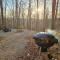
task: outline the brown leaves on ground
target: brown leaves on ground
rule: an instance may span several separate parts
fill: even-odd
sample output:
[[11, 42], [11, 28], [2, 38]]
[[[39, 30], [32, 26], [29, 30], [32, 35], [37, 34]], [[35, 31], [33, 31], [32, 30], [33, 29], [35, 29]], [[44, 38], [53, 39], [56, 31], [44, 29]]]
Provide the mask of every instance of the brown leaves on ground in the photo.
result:
[[19, 59], [20, 60], [39, 60], [39, 55], [38, 48], [35, 44], [33, 40], [29, 40], [27, 43], [27, 46], [25, 48], [24, 55], [22, 57], [18, 57]]
[[[38, 46], [35, 44], [34, 40], [28, 40], [27, 45], [25, 48], [24, 55], [21, 57], [19, 57], [19, 60], [42, 60], [41, 57], [43, 58], [41, 55], [41, 51], [38, 50]], [[59, 60], [60, 53], [59, 56], [55, 53], [57, 52], [53, 53], [53, 54], [55, 57], [56, 58]], [[50, 51], [49, 50], [49, 52], [50, 52]], [[45, 54], [44, 53], [44, 55], [45, 55]], [[46, 56], [46, 58], [47, 58], [47, 57]]]

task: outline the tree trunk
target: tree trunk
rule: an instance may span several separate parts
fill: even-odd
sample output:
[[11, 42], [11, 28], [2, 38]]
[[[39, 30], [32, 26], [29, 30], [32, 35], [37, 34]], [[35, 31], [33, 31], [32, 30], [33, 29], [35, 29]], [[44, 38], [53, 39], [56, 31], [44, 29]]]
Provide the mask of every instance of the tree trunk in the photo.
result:
[[14, 0], [12, 0], [13, 10], [12, 9], [13, 13], [12, 11], [13, 15], [12, 13], [13, 19], [12, 24], [13, 22], [13, 28], [15, 28], [15, 24], [14, 15], [15, 10], [14, 12]]
[[31, 29], [31, 0], [29, 0], [29, 5], [28, 12], [28, 16], [27, 27], [29, 29]]
[[[59, 0], [57, 0], [56, 8], [55, 19], [55, 27], [58, 27], [57, 24], [58, 24], [57, 19], [58, 7]], [[57, 29], [59, 28], [55, 28]]]
[[54, 29], [55, 29], [55, 12], [56, 8], [55, 10], [56, 6], [56, 0], [52, 0], [52, 24], [51, 28]]
[[23, 30], [25, 28], [24, 19], [24, 8], [22, 4], [22, 20]]
[[56, 8], [55, 19], [56, 21], [57, 17], [58, 7], [59, 0], [57, 0]]
[[45, 33], [45, 29], [46, 25], [45, 27], [46, 17], [46, 0], [44, 0], [44, 14], [43, 25], [43, 30]]
[[7, 23], [6, 19], [7, 21], [6, 16], [6, 7], [7, 1], [5, 0], [5, 9], [4, 7], [5, 11], [5, 18], [4, 25], [7, 26], [7, 24], [5, 23]]
[[15, 0], [16, 6], [15, 17], [16, 15], [16, 27], [18, 30], [18, 0]]
[[4, 24], [3, 15], [3, 0], [0, 0], [0, 2], [1, 14], [2, 26], [1, 26], [2, 28]]
[[39, 12], [38, 14], [39, 3], [38, 4], [39, 0], [37, 0], [37, 15], [36, 26], [36, 31], [39, 31]]

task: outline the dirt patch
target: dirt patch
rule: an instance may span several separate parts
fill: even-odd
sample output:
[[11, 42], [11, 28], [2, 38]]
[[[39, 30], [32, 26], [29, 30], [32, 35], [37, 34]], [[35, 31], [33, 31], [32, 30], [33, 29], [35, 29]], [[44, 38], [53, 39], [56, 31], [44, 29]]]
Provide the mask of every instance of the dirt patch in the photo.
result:
[[0, 43], [3, 39], [4, 40], [5, 37], [0, 37]]

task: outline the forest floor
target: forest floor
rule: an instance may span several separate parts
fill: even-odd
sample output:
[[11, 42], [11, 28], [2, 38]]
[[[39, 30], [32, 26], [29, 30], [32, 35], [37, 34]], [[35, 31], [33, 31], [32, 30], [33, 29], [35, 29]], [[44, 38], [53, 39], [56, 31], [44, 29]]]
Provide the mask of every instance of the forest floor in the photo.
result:
[[[33, 34], [35, 34], [35, 32], [28, 30], [22, 30], [24, 31], [20, 31], [16, 32], [17, 31], [10, 32], [4, 33], [6, 32], [0, 32], [0, 60], [41, 60], [40, 57], [40, 53], [39, 55], [40, 51], [38, 53], [38, 48], [36, 44], [35, 46], [35, 43], [33, 39], [32, 38]], [[50, 49], [53, 49], [54, 49], [52, 51], [56, 52], [57, 51], [54, 51], [55, 49], [54, 48], [54, 47]], [[57, 56], [60, 57], [60, 54]], [[54, 54], [55, 54], [56, 53], [54, 53]], [[60, 60], [60, 59], [59, 58], [59, 60]]]

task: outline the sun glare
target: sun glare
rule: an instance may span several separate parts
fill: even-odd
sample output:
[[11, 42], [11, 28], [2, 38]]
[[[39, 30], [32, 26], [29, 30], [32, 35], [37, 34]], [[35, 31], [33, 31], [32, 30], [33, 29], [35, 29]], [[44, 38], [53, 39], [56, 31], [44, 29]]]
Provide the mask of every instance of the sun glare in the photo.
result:
[[[40, 19], [44, 17], [42, 16], [43, 14], [43, 7], [42, 6], [38, 8], [38, 12], [39, 16]], [[34, 14], [35, 16], [37, 12], [37, 8], [35, 8], [32, 12], [32, 17]]]

